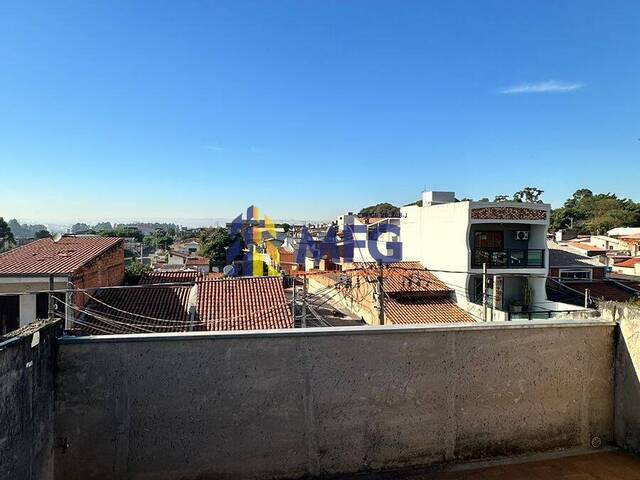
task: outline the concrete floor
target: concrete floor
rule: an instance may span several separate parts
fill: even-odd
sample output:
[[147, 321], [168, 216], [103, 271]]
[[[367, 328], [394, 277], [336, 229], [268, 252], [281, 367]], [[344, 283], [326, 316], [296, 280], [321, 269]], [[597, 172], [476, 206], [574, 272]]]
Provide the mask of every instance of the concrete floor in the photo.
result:
[[603, 451], [603, 452], [543, 459], [534, 461], [524, 459], [518, 463], [509, 463], [475, 468], [468, 465], [459, 465], [452, 467], [453, 471], [404, 475], [395, 474], [375, 475], [360, 477], [369, 480], [384, 480], [391, 479], [414, 480], [563, 480], [640, 480], [640, 457], [635, 456], [619, 450]]

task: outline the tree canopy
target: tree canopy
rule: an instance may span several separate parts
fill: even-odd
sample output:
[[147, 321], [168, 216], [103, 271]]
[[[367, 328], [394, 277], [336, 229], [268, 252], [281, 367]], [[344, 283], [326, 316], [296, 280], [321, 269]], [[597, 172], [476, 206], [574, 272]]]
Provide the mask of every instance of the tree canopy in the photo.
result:
[[10, 249], [14, 247], [16, 243], [14, 236], [9, 226], [5, 221], [3, 217], [0, 217], [0, 253]]
[[360, 210], [357, 216], [368, 217], [376, 217], [383, 218], [396, 217], [400, 217], [400, 208], [389, 203], [380, 203], [373, 206], [366, 207]]
[[167, 250], [173, 242], [173, 238], [167, 234], [168, 233], [162, 230], [159, 230], [155, 232], [144, 237], [143, 241], [146, 245], [159, 248], [160, 249]]
[[[222, 267], [227, 264], [227, 249], [233, 244], [235, 239], [231, 237], [227, 229], [220, 227], [204, 230], [199, 237], [200, 245], [198, 254], [209, 259], [212, 266]], [[237, 258], [242, 258], [242, 248], [244, 248], [244, 242], [239, 234], [237, 240], [241, 242]]]
[[38, 230], [40, 231], [35, 232], [34, 237], [35, 239], [39, 239], [51, 237], [51, 235], [49, 231], [45, 229]]
[[619, 198], [614, 194], [610, 193], [600, 194], [594, 194], [590, 189], [579, 189], [567, 200], [562, 207], [553, 210], [551, 216], [550, 229], [555, 230], [572, 226], [581, 234], [605, 234], [608, 230], [618, 227], [640, 227], [640, 204], [625, 198]]

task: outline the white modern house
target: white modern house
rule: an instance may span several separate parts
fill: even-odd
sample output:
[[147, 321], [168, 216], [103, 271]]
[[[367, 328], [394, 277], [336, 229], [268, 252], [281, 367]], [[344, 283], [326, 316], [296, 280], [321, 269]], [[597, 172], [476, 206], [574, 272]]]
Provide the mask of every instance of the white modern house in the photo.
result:
[[549, 223], [550, 205], [541, 203], [492, 202], [456, 201], [454, 192], [423, 192], [421, 205], [402, 207], [402, 213], [400, 234], [403, 247], [403, 261], [418, 261], [456, 292], [456, 302], [468, 311], [478, 316], [483, 315], [483, 268], [486, 268], [486, 288], [484, 296], [488, 305], [488, 319], [505, 320], [517, 316], [509, 314], [522, 308], [541, 317], [551, 316], [548, 312], [577, 309], [576, 307], [548, 301], [545, 288], [548, 271], [548, 254], [546, 236]]

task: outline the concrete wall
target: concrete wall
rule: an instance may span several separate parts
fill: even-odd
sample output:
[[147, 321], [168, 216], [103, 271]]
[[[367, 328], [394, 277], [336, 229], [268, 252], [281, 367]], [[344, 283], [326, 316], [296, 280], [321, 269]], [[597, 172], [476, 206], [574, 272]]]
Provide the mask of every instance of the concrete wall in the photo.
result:
[[[54, 478], [54, 390], [55, 338], [59, 324], [46, 321], [38, 324], [32, 324], [15, 332], [13, 337], [0, 341], [0, 478], [15, 480], [46, 480]], [[39, 336], [39, 342], [32, 341], [34, 335]]]
[[618, 445], [640, 455], [640, 308], [612, 302], [608, 302], [600, 305], [603, 317], [619, 322], [616, 351], [615, 390], [615, 438]]
[[68, 449], [56, 456], [56, 478], [64, 480], [122, 478], [169, 479], [253, 479], [373, 471], [588, 445], [592, 435], [600, 436], [605, 443], [613, 441], [613, 324], [594, 322], [558, 324], [507, 324], [460, 327], [375, 327], [303, 330], [286, 332], [202, 333], [138, 336], [62, 339], [59, 348], [56, 435], [68, 441]]

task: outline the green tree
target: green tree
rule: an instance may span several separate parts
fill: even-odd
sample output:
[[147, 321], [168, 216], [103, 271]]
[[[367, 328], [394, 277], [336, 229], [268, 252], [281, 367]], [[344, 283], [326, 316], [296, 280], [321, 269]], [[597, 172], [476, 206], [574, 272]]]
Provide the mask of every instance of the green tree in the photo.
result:
[[640, 226], [640, 205], [629, 199], [620, 199], [614, 194], [609, 193], [603, 194], [594, 194], [590, 189], [579, 189], [567, 200], [562, 207], [553, 210], [551, 214], [550, 229], [555, 230], [569, 227], [572, 223], [577, 232], [583, 234], [603, 234], [612, 228], [626, 226]]
[[140, 279], [143, 274], [151, 271], [152, 269], [148, 266], [137, 260], [133, 260], [128, 262], [125, 268], [125, 283], [129, 285], [134, 285], [138, 283]]
[[135, 229], [117, 227], [110, 230], [102, 230], [97, 233], [101, 236], [108, 237], [133, 238], [138, 242], [142, 242], [144, 239], [144, 235], [139, 230]]
[[38, 231], [34, 234], [34, 238], [36, 239], [40, 239], [52, 237], [49, 231], [45, 229], [43, 229]]
[[159, 248], [159, 249], [168, 250], [173, 243], [173, 238], [166, 233], [165, 231], [161, 230], [157, 230], [157, 231], [144, 237], [143, 241], [146, 245]]
[[10, 249], [14, 247], [16, 243], [14, 236], [9, 226], [5, 221], [3, 217], [0, 217], [0, 253]]
[[363, 208], [358, 214], [358, 216], [367, 217], [378, 217], [383, 218], [400, 217], [400, 208], [389, 203], [380, 203], [376, 205]]
[[507, 202], [509, 199], [509, 197], [505, 195], [498, 195], [494, 197], [494, 202]]
[[517, 202], [536, 203], [542, 203], [541, 197], [544, 191], [535, 187], [524, 187], [523, 190], [516, 192], [513, 196], [513, 200]]
[[[226, 228], [219, 227], [206, 230], [199, 235], [200, 246], [198, 254], [207, 258], [213, 266], [222, 267], [227, 264], [227, 249], [231, 246], [234, 241]], [[244, 243], [239, 235], [238, 239], [241, 243], [241, 249], [244, 247]], [[242, 258], [242, 251], [238, 257]]]

